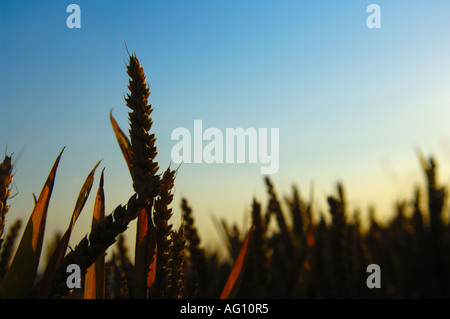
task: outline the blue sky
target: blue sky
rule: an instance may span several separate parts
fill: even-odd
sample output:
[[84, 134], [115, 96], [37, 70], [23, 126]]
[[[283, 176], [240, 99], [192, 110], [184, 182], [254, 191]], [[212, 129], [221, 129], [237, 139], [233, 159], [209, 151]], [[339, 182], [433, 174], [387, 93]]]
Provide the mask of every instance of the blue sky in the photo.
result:
[[[79, 191], [86, 176], [98, 160], [102, 159], [101, 168], [105, 167], [105, 188], [108, 213], [119, 204], [124, 204], [133, 193], [130, 178], [109, 122], [110, 109], [123, 130], [128, 130], [127, 111], [123, 98], [128, 80], [125, 70], [127, 55], [124, 40], [131, 52], [135, 51], [143, 66], [151, 89], [150, 102], [154, 108], [153, 117], [161, 170], [170, 165], [171, 133], [177, 127], [193, 128], [194, 119], [202, 119], [204, 128], [280, 128], [280, 169], [272, 178], [281, 195], [289, 192], [292, 184], [297, 184], [305, 197], [309, 197], [310, 186], [313, 182], [316, 208], [326, 210], [325, 196], [334, 192], [336, 181], [342, 181], [347, 189], [350, 209], [361, 209], [364, 216], [369, 205], [375, 205], [379, 218], [390, 217], [395, 199], [411, 197], [414, 185], [423, 181], [415, 148], [436, 156], [440, 165], [440, 178], [443, 183], [449, 182], [450, 140], [450, 56], [450, 3], [446, 1], [233, 1], [0, 1], [0, 149], [21, 154], [16, 166], [15, 183], [19, 194], [11, 202], [9, 221], [19, 218], [27, 219], [33, 207], [32, 192], [38, 194], [59, 151], [66, 146], [58, 171], [47, 221], [49, 231], [64, 230], [67, 226]], [[173, 222], [178, 225], [180, 219], [179, 200], [185, 195], [193, 207], [203, 237], [218, 240], [210, 218], [211, 214], [242, 225], [250, 209], [252, 197], [265, 201], [265, 188], [258, 164], [183, 164], [177, 175]], [[75, 228], [72, 242], [76, 243], [90, 228], [92, 201], [98, 184], [99, 170], [90, 199]], [[81, 29], [70, 29], [66, 27], [67, 5], [77, 3], [81, 9]], [[366, 25], [367, 7], [372, 2], [381, 7], [381, 29], [369, 29]]]

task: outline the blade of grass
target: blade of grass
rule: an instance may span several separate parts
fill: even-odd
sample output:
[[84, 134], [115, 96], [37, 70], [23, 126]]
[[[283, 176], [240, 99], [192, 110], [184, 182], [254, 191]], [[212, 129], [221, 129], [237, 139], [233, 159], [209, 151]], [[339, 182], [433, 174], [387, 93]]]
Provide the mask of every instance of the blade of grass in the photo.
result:
[[69, 226], [57, 246], [49, 262], [41, 279], [32, 295], [34, 297], [42, 298], [46, 296], [54, 273], [64, 258], [68, 247], [72, 231], [76, 221], [78, 218], [88, 198], [93, 183], [95, 171], [100, 164], [100, 160], [91, 171], [81, 189], [77, 199], [76, 203], [70, 222]]
[[120, 128], [117, 123], [112, 114], [112, 109], [110, 112], [110, 119], [116, 138], [122, 153], [129, 169], [131, 175], [131, 159], [132, 155], [131, 150], [131, 145], [129, 140], [122, 130]]
[[231, 299], [235, 297], [237, 293], [238, 289], [244, 273], [246, 264], [247, 264], [249, 247], [253, 232], [253, 225], [247, 234], [241, 249], [225, 285], [220, 297], [220, 299]]
[[147, 290], [154, 283], [154, 278], [150, 280], [150, 277], [154, 277], [154, 274], [151, 274], [151, 265], [156, 259], [154, 252], [156, 248], [156, 243], [155, 230], [150, 218], [151, 214], [151, 204], [140, 212], [137, 223], [136, 241], [135, 248], [135, 274], [138, 287], [138, 294], [143, 298], [147, 298]]
[[[96, 261], [93, 265], [88, 268], [85, 276], [84, 299], [105, 299], [105, 252], [103, 255], [98, 257]], [[92, 230], [104, 219], [105, 213], [105, 198], [103, 186], [104, 180], [104, 170], [103, 168], [101, 175], [99, 186], [94, 206], [93, 216], [91, 230]]]
[[34, 282], [40, 258], [45, 229], [48, 208], [54, 184], [57, 168], [62, 154], [65, 148], [63, 148], [56, 160], [52, 168], [29, 219], [16, 252], [15, 256], [7, 273], [1, 287], [1, 298], [25, 298], [31, 290]]

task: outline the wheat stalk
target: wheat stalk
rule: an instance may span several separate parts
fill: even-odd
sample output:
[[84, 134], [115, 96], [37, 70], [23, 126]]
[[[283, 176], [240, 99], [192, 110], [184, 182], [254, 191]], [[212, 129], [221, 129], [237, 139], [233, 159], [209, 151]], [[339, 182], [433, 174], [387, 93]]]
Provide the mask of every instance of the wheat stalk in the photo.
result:
[[271, 278], [269, 259], [269, 252], [267, 242], [267, 228], [261, 213], [261, 204], [255, 199], [253, 199], [252, 208], [252, 223], [254, 228], [253, 241], [250, 250], [248, 270], [249, 275], [252, 279], [252, 288], [254, 297], [262, 298], [267, 297], [267, 291]]
[[126, 280], [127, 286], [127, 292], [130, 298], [136, 298], [136, 282], [134, 272], [134, 268], [128, 255], [128, 249], [125, 243], [125, 237], [124, 232], [118, 236], [117, 241], [117, 247], [118, 253], [117, 257], [120, 262], [120, 267]]
[[130, 297], [129, 294], [127, 277], [125, 273], [119, 266], [116, 261], [118, 258], [114, 252], [111, 263], [111, 266], [113, 274], [113, 280], [114, 286], [112, 287], [113, 291], [114, 298], [117, 299], [127, 299]]
[[12, 161], [11, 156], [7, 156], [5, 155], [4, 159], [0, 165], [0, 249], [3, 242], [3, 233], [4, 227], [6, 223], [6, 215], [9, 210], [9, 206], [7, 205], [7, 201], [11, 193], [11, 189], [10, 186], [12, 182], [13, 178], [12, 171]]
[[437, 185], [436, 172], [436, 162], [432, 156], [423, 168], [427, 177], [428, 197], [428, 204], [430, 220], [431, 235], [433, 256], [436, 274], [440, 278], [439, 285], [442, 295], [448, 295], [450, 292], [450, 288], [448, 287], [450, 279], [450, 275], [445, 268], [446, 261], [442, 253], [443, 249], [442, 240], [445, 230], [442, 218], [442, 214], [447, 194], [447, 191], [445, 187], [440, 187]]
[[193, 275], [197, 280], [199, 290], [197, 296], [202, 297], [206, 290], [208, 285], [207, 276], [207, 272], [208, 268], [207, 263], [205, 252], [200, 246], [200, 239], [197, 232], [196, 228], [194, 224], [194, 219], [192, 215], [192, 210], [185, 198], [183, 198], [181, 206], [182, 210], [182, 216], [184, 223], [184, 229], [186, 240], [187, 246], [187, 250], [189, 254], [190, 270], [193, 274]]
[[301, 246], [303, 246], [305, 242], [306, 238], [305, 232], [304, 219], [307, 215], [306, 211], [307, 209], [304, 203], [300, 197], [299, 190], [294, 185], [292, 188], [293, 195], [291, 200], [287, 199], [291, 214], [292, 218], [292, 231], [296, 238], [300, 243]]
[[4, 244], [1, 248], [0, 261], [0, 282], [1, 282], [8, 269], [10, 261], [14, 251], [13, 252], [14, 245], [19, 233], [22, 223], [20, 219], [18, 219], [12, 224]]
[[169, 280], [170, 284], [168, 288], [168, 292], [167, 296], [170, 298], [176, 298], [181, 299], [183, 294], [184, 278], [184, 254], [185, 244], [184, 229], [182, 224], [178, 231], [172, 231], [171, 235], [171, 239], [170, 254], [171, 258], [169, 262], [171, 271], [169, 276]]
[[[283, 214], [280, 202], [276, 193], [273, 185], [269, 177], [266, 177], [265, 180], [269, 197], [268, 210], [269, 214], [275, 214], [282, 238], [284, 244], [288, 253], [292, 253], [294, 248], [293, 245], [293, 241], [292, 237], [291, 232], [287, 224]], [[268, 220], [265, 222], [268, 223]]]
[[[331, 286], [332, 292], [335, 297], [348, 297], [348, 292], [346, 279], [348, 275], [347, 268], [347, 262], [346, 257], [348, 256], [347, 251], [348, 238], [345, 211], [342, 210], [344, 206], [340, 199], [330, 196], [328, 198], [329, 210], [332, 217], [332, 224], [330, 230], [330, 235], [329, 237], [331, 249], [331, 255], [329, 267], [330, 271]], [[342, 199], [342, 194], [339, 195]]]

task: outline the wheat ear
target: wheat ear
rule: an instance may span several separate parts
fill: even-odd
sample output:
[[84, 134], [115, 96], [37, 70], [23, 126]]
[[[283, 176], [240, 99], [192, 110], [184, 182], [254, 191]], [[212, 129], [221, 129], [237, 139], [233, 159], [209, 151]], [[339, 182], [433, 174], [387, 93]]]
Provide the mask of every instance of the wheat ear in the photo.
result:
[[170, 256], [171, 254], [170, 266], [171, 270], [170, 275], [170, 283], [168, 295], [169, 298], [174, 298], [181, 299], [183, 294], [184, 278], [184, 257], [185, 241], [183, 225], [181, 225], [178, 231], [173, 231], [171, 234], [172, 243], [170, 247]]
[[10, 156], [5, 156], [3, 161], [0, 165], [0, 249], [3, 241], [3, 230], [6, 223], [6, 215], [9, 210], [9, 206], [7, 205], [7, 201], [10, 195], [11, 191], [10, 187], [13, 179], [12, 172], [12, 161]]
[[156, 230], [156, 234], [157, 256], [155, 284], [151, 288], [150, 295], [154, 298], [163, 298], [167, 297], [165, 288], [171, 284], [169, 279], [171, 270], [169, 264], [170, 255], [169, 248], [171, 243], [170, 238], [172, 231], [172, 225], [168, 223], [172, 215], [172, 209], [169, 207], [173, 199], [172, 189], [174, 185], [175, 171], [171, 171], [169, 167], [164, 173], [161, 179], [161, 185], [158, 198], [155, 202], [154, 207], [153, 220]]
[[[147, 83], [143, 68], [135, 55], [130, 55], [127, 67], [127, 73], [130, 77], [128, 87], [130, 91], [125, 98], [127, 107], [131, 109], [129, 113], [130, 128], [129, 130], [131, 146], [131, 171], [134, 189], [138, 193], [142, 186], [153, 181], [160, 180], [156, 174], [158, 170], [158, 163], [154, 160], [157, 154], [157, 149], [155, 145], [156, 138], [154, 134], [149, 134], [153, 123], [151, 116], [153, 109], [150, 103], [148, 105], [148, 98], [150, 94], [149, 87]], [[155, 197], [158, 193], [156, 188], [150, 193], [151, 197]]]
[[207, 263], [205, 252], [200, 246], [200, 239], [198, 235], [197, 230], [194, 224], [194, 219], [192, 215], [192, 210], [188, 203], [183, 197], [181, 206], [182, 210], [182, 215], [184, 222], [184, 230], [186, 239], [187, 249], [189, 255], [190, 269], [192, 275], [198, 279], [198, 285], [199, 290], [196, 297], [203, 297], [202, 295], [205, 291], [208, 285], [207, 276], [207, 272], [208, 268]]
[[66, 270], [68, 265], [73, 264], [77, 264], [80, 268], [83, 276], [88, 267], [94, 263], [97, 257], [106, 252], [108, 247], [115, 243], [117, 236], [124, 232], [127, 228], [128, 224], [137, 217], [140, 211], [148, 206], [151, 201], [148, 194], [155, 188], [154, 181], [139, 192], [144, 195], [141, 196], [135, 194], [130, 198], [126, 206], [119, 205], [112, 213], [105, 217], [103, 221], [94, 228], [89, 235], [84, 237], [72, 251], [66, 255], [55, 275], [53, 282], [53, 286], [50, 295], [55, 296], [67, 294], [69, 290], [66, 284]]

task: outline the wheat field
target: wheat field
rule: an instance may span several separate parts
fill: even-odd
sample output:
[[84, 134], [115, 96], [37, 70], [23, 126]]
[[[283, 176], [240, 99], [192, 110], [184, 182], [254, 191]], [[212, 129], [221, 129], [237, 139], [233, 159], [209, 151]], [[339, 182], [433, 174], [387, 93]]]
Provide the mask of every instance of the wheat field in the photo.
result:
[[[438, 167], [436, 159], [419, 155], [423, 171], [423, 187], [411, 187], [411, 200], [398, 202], [392, 218], [384, 223], [378, 222], [372, 212], [368, 229], [363, 230], [358, 212], [348, 211], [344, 184], [336, 184], [335, 193], [327, 196], [328, 212], [314, 212], [312, 201], [305, 199], [299, 189], [293, 187], [291, 194], [279, 194], [270, 177], [263, 178], [267, 191], [267, 201], [250, 197], [251, 225], [247, 230], [221, 219], [219, 224], [226, 251], [208, 252], [196, 227], [196, 213], [186, 197], [179, 203], [172, 202], [177, 171], [169, 167], [161, 170], [158, 161], [156, 136], [152, 132], [152, 107], [149, 103], [150, 94], [144, 70], [135, 54], [129, 54], [126, 70], [129, 77], [128, 90], [125, 100], [129, 113], [129, 136], [120, 129], [111, 111], [110, 118], [112, 128], [132, 178], [134, 193], [125, 204], [106, 215], [103, 170], [97, 189], [90, 232], [73, 249], [68, 247], [74, 225], [90, 194], [98, 164], [90, 172], [83, 185], [66, 232], [55, 237], [48, 260], [42, 256], [47, 211], [59, 162], [64, 150], [58, 155], [32, 211], [28, 221], [16, 220], [9, 209], [14, 168], [14, 154], [5, 154], [0, 169], [0, 298], [158, 299], [234, 298], [450, 298], [450, 225], [446, 206], [447, 188], [438, 181]], [[367, 288], [367, 267], [375, 263], [381, 268], [381, 287], [374, 289]], [[69, 288], [67, 268], [74, 263], [81, 268], [80, 288]], [[172, 225], [173, 210], [182, 213], [182, 223], [177, 230]], [[125, 239], [128, 235], [136, 238], [135, 247], [127, 247]], [[136, 233], [127, 230], [130, 223], [136, 223]], [[43, 272], [38, 271], [39, 262], [46, 264]], [[218, 258], [225, 253], [229, 258]], [[104, 254], [110, 248], [113, 254]]]

